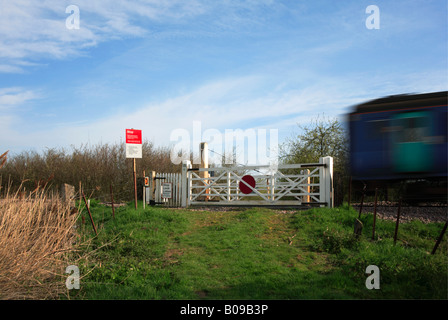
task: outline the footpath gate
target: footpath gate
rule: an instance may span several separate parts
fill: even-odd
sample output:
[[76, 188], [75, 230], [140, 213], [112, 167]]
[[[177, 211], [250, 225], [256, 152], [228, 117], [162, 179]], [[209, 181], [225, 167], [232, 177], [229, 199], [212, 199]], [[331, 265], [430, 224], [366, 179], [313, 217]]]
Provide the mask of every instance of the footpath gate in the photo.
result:
[[311, 206], [334, 207], [333, 186], [333, 157], [319, 158], [319, 163], [279, 165], [274, 167], [267, 165], [206, 168], [192, 168], [191, 162], [187, 160], [182, 161], [182, 174], [158, 174], [152, 172], [146, 194], [147, 204], [163, 204], [167, 206], [181, 207], [198, 206], [286, 206], [290, 207]]
[[145, 177], [145, 197], [146, 203], [151, 205], [162, 204], [169, 207], [181, 207], [181, 182], [182, 178], [180, 173], [160, 173], [158, 174], [154, 171], [152, 171], [150, 177]]

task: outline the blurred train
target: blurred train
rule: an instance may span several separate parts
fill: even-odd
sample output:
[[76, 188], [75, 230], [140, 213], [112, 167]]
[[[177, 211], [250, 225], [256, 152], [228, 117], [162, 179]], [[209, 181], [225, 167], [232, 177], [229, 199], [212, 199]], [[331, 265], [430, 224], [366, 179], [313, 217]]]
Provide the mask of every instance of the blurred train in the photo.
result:
[[447, 130], [447, 109], [448, 91], [421, 94], [407, 94], [390, 96], [366, 102], [355, 106], [353, 111], [349, 114], [350, 162], [351, 175], [355, 186], [363, 185], [369, 188], [386, 187], [399, 184], [405, 186], [405, 199], [440, 199], [446, 201], [447, 195], [447, 169], [448, 165]]

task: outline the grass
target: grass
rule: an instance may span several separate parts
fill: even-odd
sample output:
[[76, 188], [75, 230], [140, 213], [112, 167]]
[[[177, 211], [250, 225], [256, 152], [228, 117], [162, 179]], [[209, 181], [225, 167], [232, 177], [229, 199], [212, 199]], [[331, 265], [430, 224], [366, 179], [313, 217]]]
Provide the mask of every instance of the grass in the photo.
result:
[[15, 194], [8, 191], [0, 200], [0, 299], [53, 299], [57, 298], [66, 291], [64, 281], [65, 277], [64, 272], [77, 248], [77, 238], [74, 226], [76, 222], [76, 214], [71, 214], [69, 204], [61, 201], [58, 196], [49, 196], [43, 188], [26, 197], [22, 197], [18, 190]]
[[[304, 211], [279, 211], [256, 208], [222, 212], [214, 211], [201, 211], [148, 207], [135, 210], [132, 203], [117, 210], [113, 220], [111, 209], [92, 200], [91, 209], [99, 234], [95, 235], [87, 217], [81, 229], [85, 238], [93, 238], [84, 258], [80, 263], [81, 275], [81, 289], [70, 291], [70, 298], [81, 299], [323, 299], [447, 299], [447, 243], [443, 240], [435, 255], [429, 254], [443, 226], [437, 223], [427, 224], [416, 222], [400, 224], [398, 243], [393, 244], [394, 222], [377, 220], [375, 240], [371, 240], [373, 218], [371, 214], [363, 214], [361, 218], [364, 226], [362, 235], [358, 238], [353, 235], [354, 219], [358, 217], [358, 213], [346, 207], [331, 209], [321, 208]], [[368, 265], [377, 265], [380, 270], [380, 290], [367, 290], [365, 283], [369, 275], [364, 272]]]

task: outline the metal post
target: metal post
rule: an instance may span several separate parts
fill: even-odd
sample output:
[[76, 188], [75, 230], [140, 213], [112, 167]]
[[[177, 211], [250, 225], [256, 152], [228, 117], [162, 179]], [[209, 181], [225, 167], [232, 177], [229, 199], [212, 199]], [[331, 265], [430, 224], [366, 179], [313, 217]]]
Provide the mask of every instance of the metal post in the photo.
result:
[[361, 202], [359, 210], [359, 214], [358, 219], [360, 219], [361, 215], [361, 214], [363, 207], [364, 198], [366, 190], [366, 186], [364, 183], [362, 194]]
[[377, 196], [378, 188], [376, 188], [375, 190], [375, 194], [374, 211], [373, 227], [372, 234], [372, 240], [374, 240], [375, 228], [377, 212]]
[[438, 238], [438, 239], [431, 253], [432, 254], [434, 254], [440, 243], [443, 237], [443, 236], [447, 229], [448, 222], [446, 222], [442, 231]]
[[352, 185], [352, 176], [350, 176], [349, 183], [349, 187], [348, 202], [348, 207], [349, 209], [351, 205], [351, 201]]
[[395, 230], [394, 237], [394, 244], [396, 243], [398, 231], [399, 223], [400, 214], [401, 206], [401, 199], [400, 197], [398, 210], [397, 214]]

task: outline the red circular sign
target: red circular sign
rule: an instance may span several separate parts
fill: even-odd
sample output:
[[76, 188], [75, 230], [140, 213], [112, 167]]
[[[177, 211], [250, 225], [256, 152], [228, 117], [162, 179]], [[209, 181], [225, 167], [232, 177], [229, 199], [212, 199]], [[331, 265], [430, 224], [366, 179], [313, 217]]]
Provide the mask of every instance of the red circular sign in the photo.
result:
[[[256, 183], [254, 178], [250, 175], [246, 175], [242, 177], [242, 181], [239, 182], [239, 188], [243, 194], [249, 194], [253, 192], [253, 190], [248, 186], [249, 185], [253, 188], [255, 188]], [[247, 186], [246, 183], [249, 184]], [[247, 182], [245, 183], [243, 182]]]

